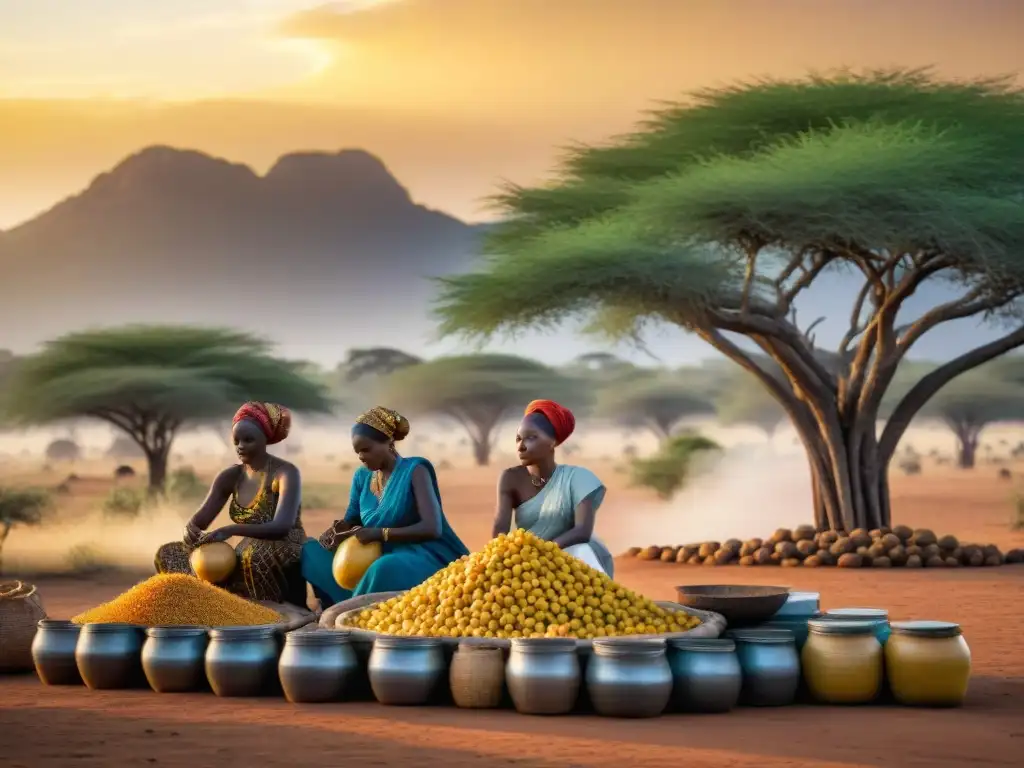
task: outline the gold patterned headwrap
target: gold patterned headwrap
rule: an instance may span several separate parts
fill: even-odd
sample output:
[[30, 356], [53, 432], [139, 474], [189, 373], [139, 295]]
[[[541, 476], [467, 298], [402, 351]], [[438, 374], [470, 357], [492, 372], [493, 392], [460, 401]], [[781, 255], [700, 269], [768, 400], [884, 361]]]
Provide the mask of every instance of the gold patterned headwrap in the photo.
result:
[[382, 406], [375, 406], [357, 417], [356, 424], [361, 424], [371, 428], [382, 434], [389, 440], [401, 440], [408, 434], [409, 422], [396, 411]]

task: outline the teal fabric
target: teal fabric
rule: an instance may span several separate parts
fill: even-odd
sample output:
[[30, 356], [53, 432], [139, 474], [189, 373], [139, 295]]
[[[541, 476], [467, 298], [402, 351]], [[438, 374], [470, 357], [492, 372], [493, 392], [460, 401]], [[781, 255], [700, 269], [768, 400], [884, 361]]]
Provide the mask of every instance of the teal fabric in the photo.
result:
[[[444, 516], [442, 504], [441, 537], [430, 541], [410, 543], [390, 542], [382, 543], [383, 555], [370, 566], [354, 590], [347, 590], [338, 585], [332, 574], [333, 553], [311, 538], [302, 548], [302, 572], [324, 607], [364, 594], [405, 590], [414, 587], [468, 552]], [[440, 503], [441, 498], [435, 470], [428, 460], [418, 457], [404, 457], [399, 459], [379, 501], [370, 489], [371, 472], [362, 466], [353, 477], [349, 503], [344, 519], [348, 523], [370, 528], [401, 528], [415, 524], [420, 520], [412, 486], [413, 471], [422, 465], [427, 471]]]
[[[584, 500], [590, 497], [595, 514], [603, 502], [606, 492], [605, 486], [594, 473], [583, 467], [559, 464], [552, 475], [539, 493], [517, 507], [514, 514], [514, 527], [528, 531], [545, 540], [554, 540], [575, 526], [575, 509]], [[611, 574], [614, 567], [614, 560], [611, 554], [600, 540], [594, 536], [589, 543], [606, 573]]]

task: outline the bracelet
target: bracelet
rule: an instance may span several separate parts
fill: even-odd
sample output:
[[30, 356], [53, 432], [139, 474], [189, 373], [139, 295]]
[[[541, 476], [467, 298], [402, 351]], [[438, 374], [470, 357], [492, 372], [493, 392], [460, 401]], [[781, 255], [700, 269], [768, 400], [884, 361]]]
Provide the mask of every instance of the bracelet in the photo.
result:
[[387, 543], [389, 539], [390, 528], [383, 528], [382, 530], [382, 534], [383, 542]]

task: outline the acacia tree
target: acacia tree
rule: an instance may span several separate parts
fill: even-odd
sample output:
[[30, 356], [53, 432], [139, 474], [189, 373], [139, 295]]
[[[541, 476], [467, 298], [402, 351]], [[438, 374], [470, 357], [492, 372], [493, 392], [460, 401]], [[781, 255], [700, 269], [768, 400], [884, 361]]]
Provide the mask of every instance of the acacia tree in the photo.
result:
[[[480, 271], [446, 279], [440, 305], [444, 331], [488, 335], [507, 329], [552, 323], [580, 313], [592, 313], [595, 327], [634, 338], [648, 322], [667, 322], [692, 331], [756, 378], [784, 408], [806, 449], [812, 474], [815, 524], [820, 528], [878, 527], [891, 521], [886, 468], [909, 422], [938, 390], [958, 375], [1024, 344], [1024, 327], [1017, 318], [996, 338], [943, 364], [918, 380], [894, 409], [880, 436], [876, 427], [880, 403], [902, 359], [924, 334], [958, 318], [977, 317], [997, 321], [1015, 316], [1024, 285], [1024, 97], [1009, 81], [941, 82], [925, 71], [899, 71], [757, 83], [697, 92], [687, 102], [654, 112], [638, 131], [604, 147], [580, 147], [569, 155], [554, 185], [536, 188], [508, 187], [497, 198], [506, 215], [486, 242], [487, 261]], [[796, 300], [823, 274], [841, 269], [861, 277], [848, 328], [832, 353], [823, 359], [808, 328], [796, 323]], [[960, 292], [956, 298], [912, 317], [905, 311], [906, 300], [924, 285], [941, 281]], [[751, 347], [772, 360], [785, 375], [780, 381], [751, 357]]]
[[16, 489], [0, 487], [0, 573], [3, 573], [3, 550], [12, 528], [19, 525], [24, 526], [36, 526], [42, 522], [45, 514], [50, 507], [51, 499], [49, 495], [40, 489]]
[[746, 375], [733, 375], [724, 381], [722, 391], [715, 401], [715, 412], [720, 422], [725, 425], [743, 424], [753, 426], [763, 431], [769, 441], [773, 438], [777, 429], [783, 420], [787, 418], [786, 412], [768, 390], [751, 377]]
[[969, 469], [974, 468], [981, 433], [989, 425], [1001, 422], [1024, 420], [1024, 385], [992, 378], [987, 371], [978, 370], [967, 373], [944, 386], [926, 405], [919, 413], [920, 417], [940, 420], [950, 428], [957, 440], [957, 461], [960, 468]]
[[535, 361], [508, 355], [482, 354], [441, 358], [403, 368], [390, 376], [385, 383], [387, 401], [411, 415], [443, 415], [459, 423], [467, 433], [476, 463], [482, 467], [489, 463], [497, 429], [506, 419], [520, 415], [530, 400], [541, 398], [557, 399], [569, 393], [567, 382], [553, 370]]
[[344, 373], [345, 381], [354, 382], [367, 377], [375, 377], [386, 376], [408, 366], [414, 365], [422, 362], [421, 358], [397, 349], [386, 347], [374, 347], [350, 350], [342, 367]]
[[604, 387], [598, 394], [595, 410], [597, 415], [628, 427], [642, 427], [651, 430], [660, 442], [666, 441], [683, 420], [715, 414], [712, 400], [678, 374], [655, 374], [645, 373], [627, 380], [619, 381]]
[[168, 461], [174, 437], [184, 425], [208, 423], [214, 417], [225, 415], [248, 399], [277, 401], [297, 411], [326, 412], [331, 406], [323, 386], [304, 376], [299, 365], [271, 356], [268, 343], [241, 332], [185, 326], [130, 326], [114, 329], [72, 333], [46, 344], [42, 351], [22, 360], [10, 384], [6, 406], [12, 417], [26, 424], [50, 423], [70, 418], [91, 417], [113, 424], [140, 447], [148, 463], [150, 493], [163, 492]]

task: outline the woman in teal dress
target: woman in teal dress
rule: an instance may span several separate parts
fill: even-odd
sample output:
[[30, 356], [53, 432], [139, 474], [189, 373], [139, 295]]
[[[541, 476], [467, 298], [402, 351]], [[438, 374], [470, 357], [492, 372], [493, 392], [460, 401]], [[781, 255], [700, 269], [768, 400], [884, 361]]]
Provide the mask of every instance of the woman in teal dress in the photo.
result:
[[[362, 594], [407, 590], [421, 583], [438, 571], [469, 552], [448, 523], [443, 513], [435, 469], [425, 458], [399, 456], [395, 444], [409, 433], [409, 421], [393, 410], [376, 406], [359, 417], [352, 430], [352, 445], [362, 464], [353, 477], [348, 508], [343, 519], [336, 522], [316, 540], [309, 539], [301, 550], [302, 575], [312, 587], [323, 608]], [[349, 536], [354, 536], [362, 543], [381, 542], [383, 554], [369, 568], [354, 590], [343, 589], [333, 578], [332, 563], [337, 547]]]
[[601, 480], [587, 468], [556, 463], [554, 450], [574, 432], [575, 420], [570, 410], [550, 400], [535, 400], [528, 405], [517, 433], [517, 449], [521, 466], [506, 469], [499, 478], [497, 504], [492, 536], [508, 533], [511, 526], [527, 530], [542, 539], [554, 542], [564, 551], [610, 577], [614, 576], [614, 560], [609, 550], [594, 533], [596, 514], [605, 497], [606, 489]]

